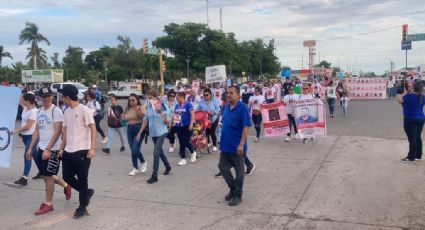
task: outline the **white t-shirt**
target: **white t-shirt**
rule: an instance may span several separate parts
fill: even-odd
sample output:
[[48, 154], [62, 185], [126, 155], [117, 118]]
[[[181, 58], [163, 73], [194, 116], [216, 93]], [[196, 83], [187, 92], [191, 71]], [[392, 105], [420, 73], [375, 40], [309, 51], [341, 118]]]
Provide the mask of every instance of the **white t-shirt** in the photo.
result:
[[286, 113], [288, 114], [292, 114], [293, 112], [293, 105], [292, 103], [296, 101], [300, 98], [300, 95], [296, 94], [291, 94], [293, 95], [288, 94], [284, 96], [283, 100], [285, 104]]
[[28, 120], [33, 120], [34, 122], [34, 123], [29, 130], [20, 132], [23, 135], [31, 135], [34, 133], [36, 124], [37, 114], [37, 108], [33, 108], [29, 110], [26, 109], [26, 107], [24, 107], [21, 115], [22, 119], [21, 128], [26, 126], [28, 122]]
[[298, 95], [298, 99], [296, 100], [304, 100], [315, 99], [313, 95], [311, 94], [300, 94], [302, 95]]
[[328, 86], [326, 90], [327, 94], [327, 97], [330, 98], [336, 98], [336, 87], [334, 86]]
[[[38, 147], [43, 150], [46, 148], [54, 134], [54, 123], [59, 122], [63, 122], [64, 118], [62, 110], [54, 105], [52, 105], [49, 109], [45, 110], [44, 109], [44, 108], [39, 109], [37, 113], [37, 124], [39, 132], [39, 138]], [[55, 151], [60, 149], [61, 142], [61, 138], [58, 138], [58, 139], [51, 149], [51, 150]]]
[[260, 106], [265, 102], [265, 99], [263, 95], [257, 95], [259, 96], [254, 95], [249, 98], [249, 103], [252, 104], [252, 108], [250, 109], [255, 110], [260, 110]]
[[64, 121], [63, 126], [67, 127], [66, 138], [66, 142], [65, 151], [71, 153], [76, 152], [82, 150], [89, 150], [91, 147], [91, 132], [88, 124], [94, 124], [94, 120], [92, 112], [89, 108], [81, 104], [74, 108], [69, 107], [69, 108], [65, 110], [64, 115]]
[[263, 94], [266, 100], [269, 99], [274, 99], [275, 97], [275, 92], [276, 92], [274, 88], [272, 87], [264, 87], [263, 90]]
[[221, 100], [221, 95], [223, 94], [224, 90], [223, 88], [218, 88], [218, 89], [216, 88], [212, 88], [211, 91], [213, 95], [213, 97], [217, 98], [220, 102]]
[[281, 84], [277, 83], [275, 84], [273, 85], [275, 86], [273, 86], [276, 93], [276, 99], [279, 100], [281, 99], [281, 88], [282, 88]]
[[86, 105], [92, 112], [93, 116], [96, 116], [101, 109], [100, 104], [100, 103], [95, 100], [91, 101], [92, 102], [88, 101]]

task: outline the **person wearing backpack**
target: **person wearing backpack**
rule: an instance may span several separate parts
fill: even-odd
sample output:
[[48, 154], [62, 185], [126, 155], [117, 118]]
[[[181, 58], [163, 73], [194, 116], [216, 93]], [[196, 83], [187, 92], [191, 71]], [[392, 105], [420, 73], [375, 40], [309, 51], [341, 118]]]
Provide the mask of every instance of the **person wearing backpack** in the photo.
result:
[[99, 132], [103, 140], [101, 142], [102, 144], [106, 144], [108, 142], [108, 138], [105, 135], [103, 130], [100, 125], [100, 123], [104, 116], [104, 113], [99, 102], [95, 100], [96, 98], [95, 94], [91, 91], [87, 91], [86, 98], [86, 102], [87, 100], [86, 106], [91, 110], [93, 114], [97, 132]]
[[103, 153], [110, 154], [110, 150], [112, 146], [113, 140], [115, 133], [118, 133], [120, 138], [121, 144], [120, 152], [121, 152], [125, 151], [123, 133], [123, 128], [122, 124], [123, 116], [123, 108], [118, 103], [117, 97], [115, 95], [111, 95], [110, 97], [111, 105], [108, 109], [107, 117], [108, 127], [108, 140], [107, 147], [102, 149]]

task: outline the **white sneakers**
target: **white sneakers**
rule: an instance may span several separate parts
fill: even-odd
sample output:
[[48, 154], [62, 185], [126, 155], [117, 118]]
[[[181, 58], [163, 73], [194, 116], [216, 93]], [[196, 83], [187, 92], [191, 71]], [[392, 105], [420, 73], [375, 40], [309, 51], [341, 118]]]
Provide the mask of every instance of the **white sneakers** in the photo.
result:
[[216, 152], [218, 149], [215, 145], [212, 149], [213, 152]]
[[291, 140], [291, 139], [288, 135], [285, 140], [285, 142], [290, 142]]
[[296, 133], [295, 138], [299, 139], [300, 137], [298, 133]]
[[140, 173], [139, 170], [133, 168], [133, 169], [129, 174], [129, 176], [133, 176], [139, 174]]
[[191, 160], [192, 164], [194, 162], [196, 162], [197, 154], [195, 151], [191, 154]]
[[134, 176], [140, 173], [145, 173], [147, 170], [147, 162], [141, 164], [141, 168], [140, 171], [137, 169], [133, 168], [133, 169], [129, 174], [129, 176]]
[[108, 143], [108, 138], [106, 137], [102, 139], [104, 140], [101, 141], [102, 144], [104, 144]]
[[173, 153], [174, 151], [174, 147], [172, 145], [169, 149], [169, 153]]
[[141, 173], [145, 173], [147, 170], [147, 162], [143, 163], [141, 165], [141, 171], [140, 169]]
[[187, 164], [187, 163], [185, 159], [181, 159], [178, 163], [179, 166], [183, 166]]

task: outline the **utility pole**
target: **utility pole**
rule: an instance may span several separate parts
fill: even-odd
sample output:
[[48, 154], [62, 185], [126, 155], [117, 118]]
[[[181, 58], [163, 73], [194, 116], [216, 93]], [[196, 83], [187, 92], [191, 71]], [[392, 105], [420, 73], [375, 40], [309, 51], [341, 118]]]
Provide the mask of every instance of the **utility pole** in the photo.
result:
[[206, 13], [207, 23], [207, 27], [209, 27], [209, 0], [206, 0]]
[[221, 4], [220, 7], [219, 11], [220, 15], [220, 30], [223, 31], [223, 23], [222, 18], [223, 14]]

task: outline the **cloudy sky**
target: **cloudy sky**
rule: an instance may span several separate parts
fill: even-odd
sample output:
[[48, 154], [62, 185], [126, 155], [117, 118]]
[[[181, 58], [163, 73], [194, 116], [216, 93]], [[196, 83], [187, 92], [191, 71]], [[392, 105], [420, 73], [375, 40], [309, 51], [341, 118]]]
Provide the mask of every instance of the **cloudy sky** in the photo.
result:
[[[219, 29], [219, 6], [223, 8], [223, 32], [234, 32], [239, 41], [263, 37], [266, 41], [274, 37], [277, 44], [276, 54], [282, 63], [296, 69], [307, 66], [307, 48], [303, 47], [302, 40], [317, 39], [317, 51], [316, 62], [324, 59], [341, 68], [356, 71], [374, 71], [381, 74], [390, 68], [390, 61], [394, 62], [396, 68], [404, 67], [405, 58], [404, 51], [400, 50], [401, 24], [409, 24], [409, 33], [425, 33], [425, 0], [382, 1], [378, 0], [270, 0], [266, 1], [252, 0], [209, 0], [210, 28]], [[55, 52], [60, 52], [61, 58], [68, 45], [83, 47], [86, 53], [105, 45], [115, 46], [117, 35], [130, 36], [134, 46], [140, 48], [144, 36], [151, 40], [163, 34], [163, 26], [171, 22], [183, 23], [188, 21], [206, 23], [206, 0], [78, 0], [0, 0], [0, 45], [4, 45], [6, 50], [12, 53], [15, 61], [25, 61], [27, 44], [19, 45], [18, 36], [27, 21], [34, 22], [40, 27], [40, 31], [51, 41], [51, 46], [42, 45], [50, 57]], [[408, 60], [410, 66], [425, 64], [425, 41], [413, 43], [413, 50], [409, 51]], [[9, 66], [13, 61], [6, 59], [2, 62]]]

